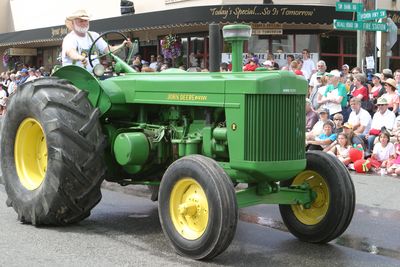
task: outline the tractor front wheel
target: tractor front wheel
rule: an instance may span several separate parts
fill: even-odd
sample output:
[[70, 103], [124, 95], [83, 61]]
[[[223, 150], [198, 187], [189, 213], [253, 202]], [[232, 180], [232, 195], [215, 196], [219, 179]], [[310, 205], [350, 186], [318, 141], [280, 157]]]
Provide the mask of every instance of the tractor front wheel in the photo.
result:
[[312, 202], [310, 207], [306, 207], [302, 205], [279, 205], [280, 211], [283, 220], [290, 232], [303, 241], [314, 243], [326, 243], [340, 236], [347, 228], [351, 221], [355, 207], [355, 189], [349, 173], [345, 166], [336, 158], [326, 153], [318, 151], [311, 151], [306, 153], [307, 164], [306, 169], [291, 180], [281, 182], [282, 186], [307, 184], [316, 194], [316, 199]]
[[234, 188], [232, 182], [222, 168], [213, 159], [198, 155], [191, 155], [180, 159], [171, 164], [165, 173], [160, 184], [159, 197], [159, 216], [163, 230], [170, 242], [179, 254], [195, 259], [210, 259], [222, 253], [230, 244], [234, 236], [236, 229], [238, 217], [238, 210]]
[[21, 222], [30, 223], [37, 225], [47, 224], [62, 225], [79, 221], [90, 215], [90, 210], [101, 200], [100, 186], [105, 170], [105, 165], [103, 161], [104, 138], [98, 118], [100, 112], [91, 106], [87, 98], [87, 93], [76, 88], [66, 81], [55, 78], [45, 78], [29, 82], [18, 88], [15, 94], [11, 96], [8, 105], [8, 111], [5, 116], [1, 133], [0, 158], [5, 187], [8, 197], [7, 204], [15, 209]]

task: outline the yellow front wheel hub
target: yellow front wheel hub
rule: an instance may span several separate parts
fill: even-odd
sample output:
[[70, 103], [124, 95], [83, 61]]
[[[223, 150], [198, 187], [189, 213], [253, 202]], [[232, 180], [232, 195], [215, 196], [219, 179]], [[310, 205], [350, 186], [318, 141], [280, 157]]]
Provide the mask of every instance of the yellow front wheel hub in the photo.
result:
[[311, 189], [316, 193], [317, 197], [312, 203], [310, 208], [306, 208], [302, 205], [291, 205], [292, 209], [297, 219], [304, 224], [309, 225], [314, 225], [322, 221], [322, 220], [326, 215], [329, 207], [330, 199], [329, 189], [325, 180], [321, 175], [314, 171], [308, 170], [303, 172], [296, 176], [292, 184], [293, 185], [300, 185], [307, 182]]
[[183, 178], [176, 183], [173, 188], [170, 197], [170, 213], [173, 225], [182, 237], [189, 240], [194, 240], [200, 238], [206, 230], [208, 223], [209, 213], [207, 197], [203, 189], [199, 183], [192, 178]]
[[15, 142], [15, 148], [14, 152], [16, 168], [19, 179], [22, 185], [29, 190], [36, 190], [42, 183], [44, 181], [47, 167], [47, 145], [43, 129], [38, 121], [32, 118], [28, 118], [23, 120], [17, 131]]

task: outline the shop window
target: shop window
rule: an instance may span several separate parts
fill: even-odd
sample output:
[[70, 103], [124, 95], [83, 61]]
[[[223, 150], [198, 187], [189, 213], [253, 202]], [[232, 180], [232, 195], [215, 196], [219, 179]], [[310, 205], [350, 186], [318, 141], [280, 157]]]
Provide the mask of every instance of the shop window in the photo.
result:
[[355, 56], [353, 57], [344, 57], [343, 64], [346, 64], [350, 66], [350, 68], [357, 66], [357, 57]]
[[204, 68], [205, 66], [204, 58], [205, 46], [205, 38], [203, 37], [191, 37], [190, 39], [189, 52], [189, 66], [187, 67], [197, 67]]
[[260, 38], [262, 37], [260, 36], [256, 35], [258, 36], [251, 36], [251, 37], [248, 42], [248, 46], [247, 50], [248, 52], [257, 53], [268, 53], [268, 39], [264, 38]]
[[320, 40], [321, 53], [340, 53], [340, 41], [338, 36], [328, 36], [326, 37], [321, 37]]
[[292, 53], [294, 50], [294, 40], [293, 35], [282, 35], [280, 36], [274, 36], [271, 38], [272, 42], [272, 49], [271, 49], [273, 53]]
[[357, 40], [356, 36], [344, 36], [343, 39], [343, 53], [346, 54], [357, 54]]
[[300, 53], [301, 53], [303, 49], [307, 49], [312, 53], [318, 52], [318, 35], [307, 35], [300, 34], [296, 35], [296, 48], [295, 52]]

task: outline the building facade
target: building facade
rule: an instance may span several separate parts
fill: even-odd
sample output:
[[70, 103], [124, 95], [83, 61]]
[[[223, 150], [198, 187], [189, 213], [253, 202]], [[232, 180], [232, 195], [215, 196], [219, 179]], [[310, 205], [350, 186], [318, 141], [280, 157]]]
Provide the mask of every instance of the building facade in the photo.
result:
[[[179, 63], [189, 66], [208, 67], [208, 56], [209, 50], [208, 27], [209, 23], [217, 23], [221, 26], [233, 23], [246, 23], [253, 27], [253, 35], [245, 45], [245, 51], [257, 54], [262, 58], [272, 52], [282, 65], [287, 54], [298, 55], [305, 47], [311, 52], [314, 60], [322, 59], [326, 61], [329, 69], [336, 68], [345, 63], [353, 67], [357, 65], [357, 31], [341, 31], [333, 29], [333, 19], [355, 20], [355, 13], [335, 11], [335, 1], [329, 0], [311, 1], [259, 0], [254, 1], [232, 0], [169, 0], [133, 1], [135, 5], [135, 14], [120, 16], [120, 0], [107, 0], [107, 6], [100, 5], [94, 0], [72, 0], [66, 1], [36, 0], [34, 5], [28, 0], [8, 0], [0, 2], [3, 6], [0, 16], [3, 21], [0, 36], [0, 53], [6, 53], [11, 59], [7, 63], [3, 62], [3, 69], [12, 67], [12, 64], [18, 61], [37, 66], [44, 65], [48, 70], [56, 63], [60, 52], [62, 39], [68, 32], [63, 24], [66, 16], [78, 7], [86, 8], [91, 15], [91, 29], [100, 32], [113, 30], [122, 32], [139, 43], [138, 52], [148, 61], [151, 54], [161, 54], [160, 40], [171, 33], [181, 39], [183, 56], [179, 58]], [[363, 2], [366, 9], [385, 8], [395, 23], [400, 26], [399, 1], [387, 0], [383, 1], [364, 0], [352, 2]], [[359, 45], [367, 51], [366, 55], [376, 56], [375, 32], [367, 35], [366, 41]], [[393, 46], [390, 64], [390, 68], [400, 68], [400, 45], [397, 41]], [[221, 41], [222, 60], [229, 60], [229, 46]], [[24, 8], [29, 4], [29, 9]]]

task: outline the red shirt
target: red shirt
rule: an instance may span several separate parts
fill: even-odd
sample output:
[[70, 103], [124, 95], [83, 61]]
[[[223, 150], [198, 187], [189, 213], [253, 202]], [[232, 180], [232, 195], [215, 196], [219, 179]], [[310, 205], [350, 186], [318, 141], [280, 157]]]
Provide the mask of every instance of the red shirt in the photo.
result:
[[293, 71], [295, 72], [294, 73], [297, 75], [304, 75], [302, 71], [297, 69]]
[[364, 87], [362, 87], [358, 89], [353, 90], [353, 92], [351, 93], [353, 97], [355, 97], [361, 94], [363, 96], [362, 101], [368, 101], [369, 99], [368, 91], [366, 87], [362, 86]]
[[253, 64], [253, 65], [249, 63], [250, 64], [246, 64], [243, 69], [245, 71], [255, 71], [258, 66], [256, 65], [258, 64]]

